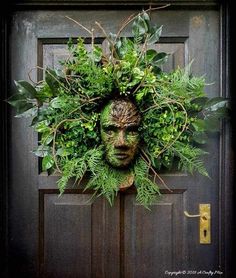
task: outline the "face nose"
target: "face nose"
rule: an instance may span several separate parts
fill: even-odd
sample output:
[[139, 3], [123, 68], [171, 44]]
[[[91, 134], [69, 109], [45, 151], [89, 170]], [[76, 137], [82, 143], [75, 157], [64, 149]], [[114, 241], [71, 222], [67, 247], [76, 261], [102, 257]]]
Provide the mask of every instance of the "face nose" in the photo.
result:
[[127, 146], [126, 137], [125, 139], [125, 134], [124, 130], [120, 130], [118, 133], [118, 135], [117, 139], [115, 143], [115, 147], [125, 147]]

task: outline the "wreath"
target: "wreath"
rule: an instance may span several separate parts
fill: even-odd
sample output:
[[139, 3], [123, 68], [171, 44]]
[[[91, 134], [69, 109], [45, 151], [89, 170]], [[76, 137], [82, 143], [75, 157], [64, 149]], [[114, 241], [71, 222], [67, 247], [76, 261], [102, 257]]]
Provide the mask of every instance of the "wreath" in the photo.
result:
[[[91, 50], [87, 49], [83, 39], [78, 37], [76, 44], [71, 38], [68, 42], [69, 58], [60, 62], [62, 66], [61, 71], [49, 68], [43, 69], [45, 79], [33, 84], [23, 80], [15, 81], [18, 92], [9, 98], [8, 102], [16, 108], [16, 117], [32, 117], [31, 125], [39, 134], [39, 146], [34, 152], [35, 156], [42, 157], [42, 170], [51, 173], [55, 170], [62, 174], [57, 184], [61, 195], [71, 178], [75, 178], [75, 184], [80, 184], [86, 174], [91, 176], [83, 189], [94, 189], [94, 196], [104, 196], [112, 206], [115, 197], [119, 191], [133, 185], [137, 188], [136, 200], [147, 208], [153, 203], [160, 194], [160, 185], [167, 186], [158, 173], [162, 170], [170, 170], [175, 169], [192, 173], [196, 171], [208, 178], [208, 174], [201, 157], [206, 154], [203, 147], [207, 140], [208, 133], [218, 131], [220, 126], [220, 119], [226, 115], [227, 109], [227, 100], [219, 97], [209, 99], [204, 90], [206, 83], [203, 77], [193, 76], [191, 72], [191, 64], [183, 69], [178, 68], [170, 72], [163, 72], [162, 65], [168, 60], [168, 54], [163, 52], [157, 52], [153, 46], [157, 43], [161, 35], [162, 27], [153, 24], [150, 19], [150, 9], [131, 16], [122, 24], [117, 34], [107, 34], [100, 23], [95, 24], [101, 29], [109, 45], [109, 51], [105, 52], [94, 40], [94, 29], [90, 30], [77, 21], [68, 17], [91, 35]], [[106, 157], [106, 150], [101, 134], [101, 117], [104, 112], [104, 107], [113, 100], [131, 102], [136, 107], [141, 119], [138, 130], [130, 130], [130, 135], [139, 133], [139, 141], [138, 150], [132, 162], [126, 167], [113, 167]], [[132, 38], [122, 37], [121, 33], [128, 24], [132, 24]]]

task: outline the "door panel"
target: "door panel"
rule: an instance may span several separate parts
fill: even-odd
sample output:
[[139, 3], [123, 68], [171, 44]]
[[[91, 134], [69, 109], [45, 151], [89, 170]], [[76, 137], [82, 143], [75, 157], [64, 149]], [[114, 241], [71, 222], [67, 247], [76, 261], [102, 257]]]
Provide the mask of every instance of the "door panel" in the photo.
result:
[[154, 204], [151, 212], [143, 209], [140, 205], [135, 202], [134, 195], [130, 195], [125, 198], [124, 242], [125, 256], [124, 254], [125, 273], [124, 277], [162, 277], [166, 270], [182, 269], [182, 262], [184, 246], [183, 235], [182, 215], [183, 207], [183, 195], [184, 191], [180, 190], [178, 194], [165, 194], [158, 203]]
[[116, 201], [114, 207], [110, 208], [108, 204], [102, 199], [95, 202], [91, 202], [91, 194], [80, 194], [76, 193], [66, 194], [59, 198], [57, 193], [48, 194], [46, 190], [42, 202], [44, 214], [42, 217], [40, 238], [45, 238], [41, 243], [41, 274], [45, 277], [92, 277], [104, 277], [105, 271], [114, 272], [113, 277], [119, 277], [119, 216], [116, 212], [119, 211], [119, 201]]
[[[104, 199], [90, 200], [93, 192], [85, 192], [81, 189], [76, 189], [69, 186], [64, 195], [59, 198], [56, 183], [59, 175], [53, 174], [49, 176], [41, 171], [40, 162], [30, 151], [37, 147], [37, 135], [28, 126], [30, 121], [14, 118], [12, 111], [11, 166], [12, 177], [9, 191], [10, 199], [9, 213], [10, 251], [12, 266], [12, 273], [24, 273], [26, 277], [34, 277], [39, 270], [42, 277], [165, 277], [165, 271], [173, 271], [182, 269], [195, 270], [219, 269], [221, 255], [219, 251], [219, 196], [222, 186], [219, 169], [220, 165], [219, 140], [218, 136], [211, 137], [206, 149], [211, 155], [205, 158], [207, 169], [212, 179], [208, 179], [199, 175], [191, 176], [181, 172], [169, 172], [161, 175], [172, 191], [162, 188], [162, 195], [158, 203], [154, 204], [149, 212], [135, 202], [134, 188], [119, 194], [114, 206], [110, 207]], [[67, 57], [66, 44], [67, 38], [85, 37], [89, 48], [90, 41], [85, 31], [64, 17], [67, 15], [89, 27], [95, 20], [100, 22], [105, 29], [114, 33], [122, 20], [135, 11], [131, 10], [78, 11], [43, 11], [17, 12], [13, 18], [11, 41], [12, 80], [27, 79], [29, 71], [32, 80], [39, 80], [43, 78], [41, 70], [31, 70], [35, 65], [57, 67], [60, 59]], [[206, 81], [215, 83], [205, 89], [210, 96], [220, 95], [219, 11], [176, 11], [160, 10], [152, 16], [153, 20], [164, 25], [162, 37], [156, 49], [170, 53], [170, 59], [163, 70], [168, 70], [185, 65], [194, 58], [192, 69], [194, 74], [201, 75], [206, 74]], [[187, 219], [183, 213], [184, 209], [196, 215], [199, 203], [210, 203], [212, 207], [212, 244], [200, 246], [198, 232], [198, 219]], [[96, 42], [106, 48], [103, 34], [96, 30]], [[131, 36], [130, 27], [122, 35]]]

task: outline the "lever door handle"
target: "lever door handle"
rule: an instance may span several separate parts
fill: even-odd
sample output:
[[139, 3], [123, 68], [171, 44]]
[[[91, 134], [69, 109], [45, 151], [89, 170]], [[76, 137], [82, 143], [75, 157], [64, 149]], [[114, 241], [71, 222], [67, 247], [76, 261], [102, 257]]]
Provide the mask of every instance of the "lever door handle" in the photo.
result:
[[185, 209], [184, 214], [184, 215], [189, 218], [198, 218], [199, 216], [199, 240], [200, 244], [210, 244], [211, 242], [211, 209], [210, 204], [199, 204], [199, 214], [192, 214], [194, 215], [189, 214]]
[[199, 217], [202, 215], [199, 214], [191, 215], [185, 210], [184, 212], [185, 216], [191, 218]]

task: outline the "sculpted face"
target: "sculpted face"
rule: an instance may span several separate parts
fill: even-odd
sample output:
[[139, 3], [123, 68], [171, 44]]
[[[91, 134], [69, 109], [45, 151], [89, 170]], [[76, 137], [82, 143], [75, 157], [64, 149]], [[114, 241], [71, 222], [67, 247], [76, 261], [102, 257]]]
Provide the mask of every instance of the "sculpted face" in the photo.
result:
[[109, 103], [102, 109], [101, 115], [100, 125], [101, 131], [101, 136], [103, 143], [105, 147], [106, 159], [109, 164], [114, 167], [119, 168], [124, 168], [128, 166], [133, 160], [137, 151], [138, 147], [139, 139], [138, 129], [140, 122], [141, 118], [139, 113], [136, 107], [130, 100], [124, 99], [109, 101]]

